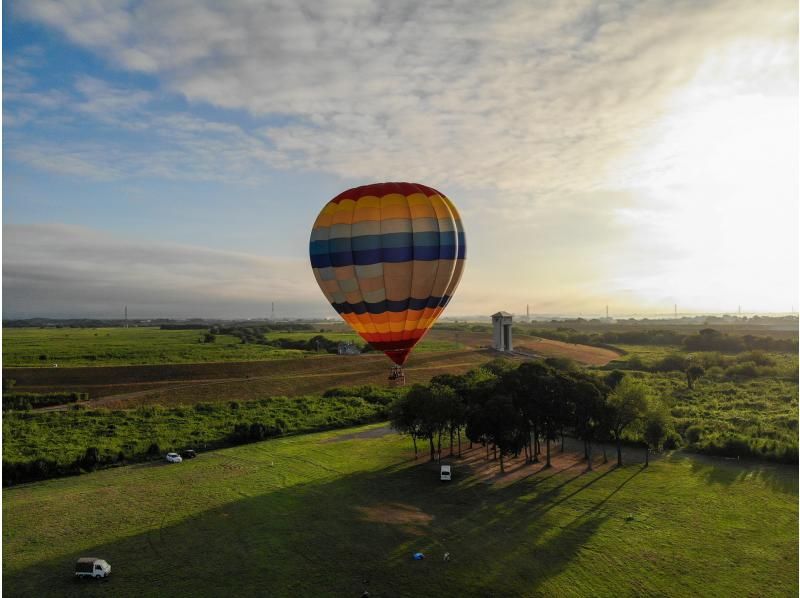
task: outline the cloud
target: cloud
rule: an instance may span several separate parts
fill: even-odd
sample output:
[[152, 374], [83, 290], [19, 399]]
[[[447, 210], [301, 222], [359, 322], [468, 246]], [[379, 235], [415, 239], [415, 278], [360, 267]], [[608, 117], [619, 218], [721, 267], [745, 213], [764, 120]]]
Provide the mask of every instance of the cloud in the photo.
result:
[[584, 192], [603, 186], [609, 161], [629, 149], [635, 133], [655, 120], [672, 91], [691, 80], [706, 55], [741, 37], [766, 37], [791, 42], [796, 33], [796, 8], [784, 2], [754, 3], [720, 0], [716, 2], [563, 2], [546, 4], [529, 1], [463, 4], [440, 2], [420, 4], [370, 0], [301, 5], [273, 2], [79, 2], [44, 1], [23, 6], [22, 15], [62, 31], [73, 42], [102, 54], [118, 67], [156, 75], [168, 87], [194, 102], [247, 111], [256, 116], [288, 115], [290, 123], [262, 127], [266, 159], [279, 166], [318, 170], [356, 179], [414, 179], [459, 188], [488, 188], [545, 198], [571, 191]]
[[[194, 0], [114, 2], [40, 0], [15, 6], [17, 15], [61, 33], [67, 40], [104, 58], [122, 85], [81, 74], [68, 86], [52, 89], [36, 74], [36, 51], [15, 65], [7, 99], [6, 157], [38, 168], [98, 180], [158, 178], [167, 180], [262, 184], [274, 169], [286, 169], [295, 180], [309, 172], [329, 173], [356, 183], [380, 180], [418, 180], [451, 194], [465, 217], [471, 260], [451, 311], [474, 314], [490, 302], [508, 301], [507, 310], [525, 303], [600, 311], [606, 302], [680, 302], [699, 285], [708, 290], [696, 300], [711, 309], [721, 294], [743, 296], [748, 281], [735, 266], [742, 250], [726, 251], [746, 235], [750, 221], [769, 231], [769, 217], [738, 220], [735, 227], [706, 226], [735, 194], [739, 214], [768, 204], [771, 212], [796, 212], [796, 184], [783, 184], [798, 167], [774, 156], [790, 137], [795, 143], [780, 155], [796, 158], [796, 120], [772, 119], [774, 100], [797, 104], [797, 5], [786, 1], [686, 0], [533, 2], [529, 0], [464, 3], [369, 0], [305, 3]], [[681, 231], [713, 231], [711, 257], [696, 265], [692, 238]], [[767, 244], [754, 244], [747, 264], [775, 263]], [[761, 287], [747, 295], [753, 302], [775, 291], [779, 264]], [[784, 221], [775, 236], [796, 239], [796, 220]], [[703, 270], [730, 284], [703, 284]], [[770, 134], [740, 135], [748, 126]], [[147, 91], [132, 86], [147, 80]]]
[[4, 317], [58, 315], [107, 317], [119, 314], [122, 305], [127, 304], [131, 313], [139, 317], [255, 317], [268, 315], [271, 302], [275, 301], [278, 314], [284, 316], [311, 314], [330, 316], [324, 302], [305, 299], [317, 297], [317, 288], [305, 259], [282, 259], [175, 244], [144, 242], [139, 239], [126, 239], [86, 228], [58, 224], [8, 225], [3, 226], [3, 291]]
[[[13, 79], [16, 91], [7, 95], [5, 108], [7, 157], [12, 160], [46, 171], [103, 181], [149, 177], [173, 180], [212, 181], [251, 184], [265, 180], [268, 166], [284, 163], [284, 159], [257, 136], [246, 132], [238, 124], [210, 120], [184, 113], [169, 112], [154, 107], [154, 93], [113, 85], [94, 77], [79, 76], [72, 88], [34, 90], [35, 78]], [[52, 143], [55, 135], [59, 137], [59, 143]]]

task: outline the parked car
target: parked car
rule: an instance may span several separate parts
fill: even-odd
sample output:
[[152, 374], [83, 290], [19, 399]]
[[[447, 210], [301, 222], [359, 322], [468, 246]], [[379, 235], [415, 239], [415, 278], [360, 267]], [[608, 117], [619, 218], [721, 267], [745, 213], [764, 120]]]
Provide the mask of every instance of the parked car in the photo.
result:
[[181, 457], [184, 459], [192, 459], [196, 457], [197, 456], [196, 451], [195, 451], [191, 449], [188, 449], [181, 452]]
[[167, 461], [171, 463], [181, 463], [183, 459], [182, 458], [179, 454], [172, 452], [171, 453], [167, 453], [166, 458]]
[[442, 465], [440, 471], [440, 481], [451, 481], [451, 465]]
[[75, 579], [105, 579], [110, 575], [111, 567], [105, 560], [94, 557], [82, 557], [77, 560], [75, 567]]

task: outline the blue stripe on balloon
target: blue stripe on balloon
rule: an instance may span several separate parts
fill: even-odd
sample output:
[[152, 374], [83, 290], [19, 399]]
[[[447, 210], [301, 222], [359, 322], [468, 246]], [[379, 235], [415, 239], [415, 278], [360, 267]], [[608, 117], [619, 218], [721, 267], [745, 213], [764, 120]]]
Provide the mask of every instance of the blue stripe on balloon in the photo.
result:
[[399, 263], [416, 260], [421, 261], [432, 261], [440, 259], [465, 259], [465, 250], [464, 246], [459, 246], [457, 252], [455, 246], [443, 246], [441, 247], [410, 247], [362, 251], [351, 251], [314, 255], [310, 256], [311, 264], [313, 268], [328, 267], [344, 267], [354, 265], [365, 266], [380, 263]]
[[310, 255], [314, 256], [326, 254], [330, 252], [329, 245], [329, 241], [327, 240], [310, 241]]

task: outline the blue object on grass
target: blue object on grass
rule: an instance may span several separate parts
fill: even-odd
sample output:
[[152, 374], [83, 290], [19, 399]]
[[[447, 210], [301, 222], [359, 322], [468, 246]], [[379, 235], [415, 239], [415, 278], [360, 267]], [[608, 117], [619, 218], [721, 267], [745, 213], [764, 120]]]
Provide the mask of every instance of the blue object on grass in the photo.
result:
[[418, 553], [414, 553], [413, 558], [415, 560], [423, 560], [424, 558], [424, 554], [420, 552], [416, 552]]

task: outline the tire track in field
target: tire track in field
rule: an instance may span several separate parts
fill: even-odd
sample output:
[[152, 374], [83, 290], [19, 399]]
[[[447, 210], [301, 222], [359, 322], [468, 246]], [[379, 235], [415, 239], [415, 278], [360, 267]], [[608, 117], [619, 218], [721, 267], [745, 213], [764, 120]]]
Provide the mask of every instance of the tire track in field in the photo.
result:
[[[90, 400], [81, 404], [90, 407], [101, 407], [110, 403], [146, 397], [156, 393], [170, 393], [170, 392], [231, 383], [261, 381], [265, 380], [274, 381], [282, 381], [299, 379], [370, 375], [378, 373], [374, 370], [351, 370], [342, 372], [300, 373], [282, 376], [267, 375], [230, 378], [219, 378], [193, 381], [182, 383], [167, 381], [160, 382], [166, 386], [162, 389], [149, 389], [145, 390], [106, 396], [98, 399]], [[474, 362], [463, 362], [421, 366], [406, 369], [410, 372], [446, 369], [456, 367], [465, 367], [478, 365]], [[62, 411], [70, 408], [70, 404], [39, 408], [36, 412], [55, 411]]]

